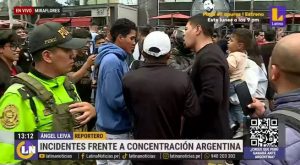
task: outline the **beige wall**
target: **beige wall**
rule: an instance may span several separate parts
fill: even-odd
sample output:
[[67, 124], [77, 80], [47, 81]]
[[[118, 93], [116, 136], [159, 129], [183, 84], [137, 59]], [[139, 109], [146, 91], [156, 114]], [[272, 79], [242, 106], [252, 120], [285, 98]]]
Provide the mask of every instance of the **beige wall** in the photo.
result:
[[118, 18], [126, 18], [132, 21], [137, 24], [138, 16], [137, 9], [125, 6], [118, 5]]

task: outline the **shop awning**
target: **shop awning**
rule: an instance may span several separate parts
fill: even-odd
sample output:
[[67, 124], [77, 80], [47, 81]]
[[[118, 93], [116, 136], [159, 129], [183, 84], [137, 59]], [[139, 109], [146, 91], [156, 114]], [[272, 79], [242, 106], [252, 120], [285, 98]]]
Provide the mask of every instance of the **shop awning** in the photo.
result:
[[90, 17], [75, 17], [73, 18], [72, 18], [71, 22], [71, 26], [74, 27], [86, 27], [90, 26], [92, 18]]
[[41, 24], [48, 22], [53, 22], [62, 23], [66, 23], [70, 22], [71, 18], [67, 17], [62, 17], [60, 18], [43, 18], [39, 19], [37, 23], [38, 25]]
[[36, 24], [38, 25], [48, 22], [52, 22], [50, 21], [54, 18], [42, 18], [38, 20]]
[[154, 17], [150, 18], [153, 19], [174, 19], [172, 18], [177, 19], [188, 19], [191, 17], [183, 14], [177, 13], [170, 13], [172, 14], [167, 14]]
[[60, 18], [54, 18], [53, 17], [52, 22], [62, 23], [65, 23], [70, 22], [71, 18], [67, 17], [62, 17]]

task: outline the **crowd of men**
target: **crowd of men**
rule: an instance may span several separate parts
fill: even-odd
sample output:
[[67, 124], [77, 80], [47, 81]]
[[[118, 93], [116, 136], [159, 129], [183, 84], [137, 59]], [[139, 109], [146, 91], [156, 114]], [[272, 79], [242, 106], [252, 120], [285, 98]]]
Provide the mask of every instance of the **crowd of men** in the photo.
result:
[[[300, 78], [299, 33], [291, 34], [275, 42], [275, 33], [271, 30], [254, 37], [248, 29], [236, 29], [225, 41], [217, 39], [218, 34], [213, 28], [213, 24], [200, 14], [190, 17], [185, 27], [177, 29], [170, 35], [160, 31], [155, 31], [148, 26], [138, 28], [132, 21], [124, 18], [116, 20], [111, 27], [107, 27], [100, 33], [97, 25], [92, 24], [89, 29], [74, 29], [70, 31], [61, 24], [50, 22], [35, 27], [27, 36], [22, 28], [15, 30], [0, 30], [0, 121], [0, 164], [16, 164], [21, 162], [14, 159], [14, 132], [87, 131], [101, 131], [106, 133], [108, 139], [222, 139], [243, 138], [246, 127], [242, 121], [247, 117], [266, 117], [279, 111], [288, 110], [290, 114], [300, 114]], [[229, 164], [237, 163], [246, 164], [300, 164], [300, 121], [295, 118], [285, 117], [285, 160], [243, 160], [239, 162], [225, 162]], [[97, 160], [96, 164], [145, 165], [208, 164], [200, 160], [165, 161]], [[247, 84], [254, 102], [248, 106], [254, 109], [253, 113], [246, 117], [233, 87], [244, 80]], [[96, 162], [80, 162], [66, 160], [47, 162], [54, 164], [92, 164]], [[45, 164], [44, 161], [32, 161], [31, 164]]]

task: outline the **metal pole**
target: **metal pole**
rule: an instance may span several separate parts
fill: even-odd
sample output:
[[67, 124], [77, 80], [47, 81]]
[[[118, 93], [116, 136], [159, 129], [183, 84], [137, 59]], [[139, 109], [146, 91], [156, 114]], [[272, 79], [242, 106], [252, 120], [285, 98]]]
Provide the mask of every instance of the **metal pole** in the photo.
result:
[[236, 1], [234, 0], [234, 13], [236, 9]]
[[148, 5], [148, 1], [149, 0], [145, 1], [145, 6], [146, 18], [147, 24], [151, 23], [149, 22], [149, 18]]
[[[160, 7], [159, 0], [157, 0], [157, 6], [158, 6], [157, 11], [157, 15], [158, 17], [160, 13], [159, 9], [160, 11]], [[158, 18], [157, 21], [157, 25], [161, 24], [160, 23]]]
[[[252, 17], [250, 17], [250, 24], [249, 28], [252, 32], [253, 28]], [[250, 8], [252, 14], [253, 12], [254, 4], [254, 0], [251, 0], [251, 5]]]
[[110, 0], [107, 0], [107, 14], [106, 12], [107, 15], [106, 20], [106, 24], [110, 26], [110, 19], [109, 21], [110, 17], [109, 19], [110, 11]]
[[10, 24], [9, 28], [12, 29], [13, 23], [13, 18], [12, 9], [12, 5], [11, 0], [8, 0], [7, 6], [8, 5], [9, 19]]

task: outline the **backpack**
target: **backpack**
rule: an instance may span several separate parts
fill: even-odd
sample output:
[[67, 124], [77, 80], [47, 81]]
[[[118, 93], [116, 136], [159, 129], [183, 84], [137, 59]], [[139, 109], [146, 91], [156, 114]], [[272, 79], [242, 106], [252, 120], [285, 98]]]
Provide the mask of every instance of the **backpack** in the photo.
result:
[[276, 118], [277, 118], [282, 121], [283, 121], [285, 125], [294, 129], [298, 132], [300, 133], [300, 109], [285, 109], [283, 110], [277, 110], [270, 113], [267, 117]]

